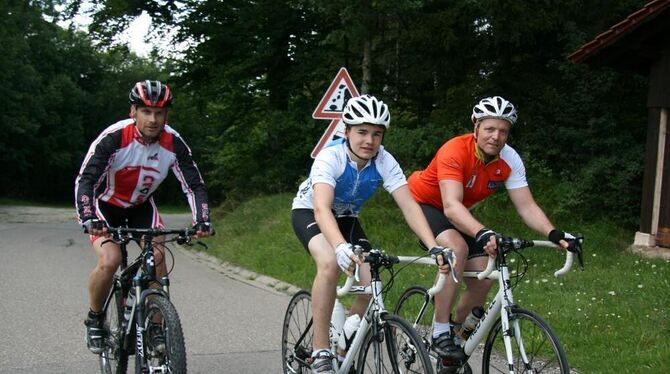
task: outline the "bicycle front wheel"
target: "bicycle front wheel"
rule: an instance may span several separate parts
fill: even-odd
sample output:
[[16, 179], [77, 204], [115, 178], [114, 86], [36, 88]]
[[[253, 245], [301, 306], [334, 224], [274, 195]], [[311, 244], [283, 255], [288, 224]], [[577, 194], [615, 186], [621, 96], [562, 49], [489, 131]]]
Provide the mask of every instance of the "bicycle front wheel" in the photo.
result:
[[[546, 322], [533, 312], [520, 308], [512, 308], [510, 315], [510, 328], [514, 330], [514, 335], [511, 339], [513, 359], [513, 366], [515, 373], [554, 373], [569, 374], [569, 367], [566, 355], [556, 335]], [[483, 352], [483, 373], [509, 373], [503, 336], [502, 323], [499, 318], [489, 334]], [[526, 355], [527, 362], [524, 362], [521, 352], [522, 348]]]
[[306, 373], [310, 373], [310, 367], [306, 360], [311, 356], [313, 336], [312, 321], [311, 298], [310, 293], [304, 289], [295, 294], [289, 303], [285, 316], [283, 324], [282, 339], [282, 365], [284, 374]]
[[362, 348], [359, 354], [357, 373], [373, 373], [377, 374], [388, 373], [430, 373], [434, 372], [423, 341], [418, 337], [416, 332], [407, 321], [397, 316], [390, 314], [381, 315], [381, 320], [377, 327], [371, 326], [363, 342]]
[[424, 287], [418, 286], [413, 286], [404, 291], [398, 300], [393, 313], [410, 323], [424, 343], [428, 350], [431, 341], [432, 323], [434, 312], [434, 300], [429, 298], [428, 292]]
[[[186, 373], [187, 369], [186, 358], [186, 351], [181, 323], [176, 309], [167, 297], [158, 295], [151, 295], [146, 298], [145, 305], [145, 318], [143, 322], [144, 355], [149, 372], [174, 373]], [[141, 372], [142, 368], [139, 367], [139, 354], [136, 353], [137, 371]]]
[[116, 283], [108, 296], [105, 308], [105, 322], [104, 327], [108, 334], [105, 340], [105, 350], [99, 354], [99, 361], [101, 373], [106, 374], [125, 374], [127, 371], [129, 352], [123, 348], [123, 320], [124, 306], [121, 287]]

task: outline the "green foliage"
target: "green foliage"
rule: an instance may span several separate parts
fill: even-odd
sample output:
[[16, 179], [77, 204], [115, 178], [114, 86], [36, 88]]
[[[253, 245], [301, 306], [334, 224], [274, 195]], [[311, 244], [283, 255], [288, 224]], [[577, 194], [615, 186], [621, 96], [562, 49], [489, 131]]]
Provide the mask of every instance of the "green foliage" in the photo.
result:
[[148, 75], [155, 76], [157, 69], [153, 66], [142, 62], [118, 49], [112, 49], [103, 53], [95, 49], [87, 35], [73, 30], [65, 30], [48, 20], [56, 20], [59, 16], [55, 10], [53, 1], [33, 2], [19, 2], [11, 1], [0, 4], [3, 17], [0, 21], [0, 42], [3, 46], [3, 52], [0, 56], [0, 96], [3, 102], [3, 110], [0, 114], [0, 130], [4, 135], [0, 140], [0, 146], [3, 150], [0, 159], [4, 169], [0, 179], [0, 195], [40, 200], [71, 200], [73, 182], [89, 143], [97, 136], [101, 129], [121, 118], [129, 110], [124, 98], [133, 82]]
[[[293, 190], [312, 164], [308, 156], [328, 123], [309, 118], [338, 68], [345, 65], [358, 86], [390, 104], [392, 124], [384, 145], [400, 162], [406, 173], [425, 167], [438, 147], [450, 137], [473, 130], [469, 118], [472, 106], [483, 95], [501, 95], [512, 100], [519, 109], [520, 119], [509, 141], [529, 165], [542, 165], [543, 176], [562, 178], [557, 191], [566, 194], [561, 210], [589, 212], [592, 220], [604, 214], [633, 228], [638, 221], [646, 126], [646, 79], [627, 72], [593, 69], [567, 61], [566, 55], [646, 3], [642, 0], [609, 1], [534, 1], [518, 0], [432, 1], [410, 0], [376, 1], [308, 0], [216, 1], [170, 0], [96, 2], [89, 36], [73, 30], [63, 30], [50, 21], [75, 15], [83, 0], [3, 2], [0, 35], [4, 53], [0, 57], [1, 94], [6, 108], [0, 115], [0, 128], [7, 136], [0, 143], [5, 151], [0, 160], [7, 168], [0, 180], [4, 194], [29, 197], [70, 197], [71, 182], [88, 144], [106, 126], [126, 116], [125, 94], [133, 81], [157, 77], [171, 84], [177, 100], [169, 122], [187, 139], [202, 170], [214, 202], [239, 201], [260, 194]], [[188, 46], [183, 53], [154, 54], [151, 60], [137, 58], [112, 37], [143, 12], [152, 17], [151, 35]], [[171, 180], [158, 194], [173, 203], [180, 199], [177, 184]], [[67, 4], [67, 13], [58, 14], [56, 4]]]

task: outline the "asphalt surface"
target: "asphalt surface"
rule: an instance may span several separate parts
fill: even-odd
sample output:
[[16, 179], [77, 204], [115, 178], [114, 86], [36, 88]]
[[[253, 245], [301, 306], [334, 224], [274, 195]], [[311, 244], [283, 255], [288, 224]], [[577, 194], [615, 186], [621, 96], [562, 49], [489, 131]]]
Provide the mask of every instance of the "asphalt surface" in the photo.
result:
[[[0, 373], [98, 373], [97, 356], [89, 352], [85, 345], [85, 329], [83, 323], [88, 306], [87, 279], [96, 259], [88, 240], [74, 220], [74, 211], [70, 209], [0, 207], [0, 335]], [[255, 275], [187, 250], [173, 249], [175, 268], [171, 276], [171, 298], [180, 315], [186, 340], [189, 373], [280, 373], [281, 323], [293, 289], [272, 279]], [[191, 219], [186, 215], [163, 215], [169, 227], [186, 227]]]

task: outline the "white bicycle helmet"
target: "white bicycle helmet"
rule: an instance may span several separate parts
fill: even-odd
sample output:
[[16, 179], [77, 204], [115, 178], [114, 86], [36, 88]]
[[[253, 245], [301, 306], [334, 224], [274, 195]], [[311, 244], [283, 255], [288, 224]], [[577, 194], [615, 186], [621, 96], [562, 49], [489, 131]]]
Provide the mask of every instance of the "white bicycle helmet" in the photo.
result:
[[390, 113], [386, 104], [370, 95], [363, 95], [349, 99], [342, 114], [342, 118], [345, 125], [352, 125], [369, 124], [383, 126], [388, 129], [390, 124]]
[[512, 125], [517, 121], [517, 111], [512, 103], [499, 96], [495, 96], [493, 97], [488, 97], [481, 100], [478, 104], [474, 106], [471, 118], [473, 123], [475, 123], [480, 120], [488, 118], [496, 118], [506, 120]]

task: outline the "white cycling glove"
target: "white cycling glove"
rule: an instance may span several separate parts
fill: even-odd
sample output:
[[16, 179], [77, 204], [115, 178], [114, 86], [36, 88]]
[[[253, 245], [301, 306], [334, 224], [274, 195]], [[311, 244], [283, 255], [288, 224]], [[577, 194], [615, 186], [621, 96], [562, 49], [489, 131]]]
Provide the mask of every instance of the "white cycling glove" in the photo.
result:
[[344, 242], [337, 245], [336, 250], [336, 254], [337, 262], [339, 266], [343, 271], [349, 275], [352, 273], [349, 269], [353, 261], [351, 256], [354, 256], [353, 249], [353, 245]]

